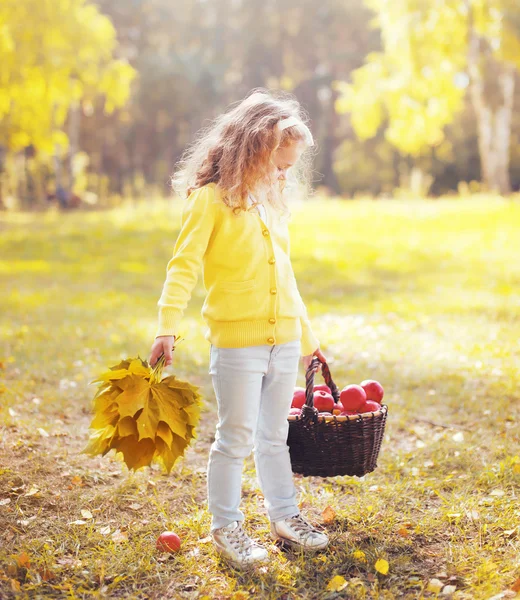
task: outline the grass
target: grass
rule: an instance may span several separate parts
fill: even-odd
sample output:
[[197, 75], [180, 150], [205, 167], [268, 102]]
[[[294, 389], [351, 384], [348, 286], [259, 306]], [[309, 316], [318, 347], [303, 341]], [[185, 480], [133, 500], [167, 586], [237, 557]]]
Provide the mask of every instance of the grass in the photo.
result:
[[[393, 202], [316, 200], [295, 208], [291, 225], [293, 262], [300, 289], [335, 380], [341, 386], [374, 377], [383, 383], [390, 414], [377, 469], [363, 478], [338, 477], [329, 479], [295, 477], [302, 513], [330, 533], [329, 550], [313, 557], [281, 552], [269, 541], [269, 524], [257, 483], [252, 455], [245, 461], [242, 506], [249, 532], [268, 546], [273, 561], [253, 574], [241, 574], [220, 562], [208, 537], [210, 517], [207, 511], [205, 469], [216, 422], [216, 408], [208, 370], [209, 349], [200, 312], [204, 293], [200, 279], [184, 319], [184, 340], [178, 348], [172, 372], [201, 386], [206, 401], [197, 441], [168, 477], [156, 466], [129, 473], [117, 454], [92, 458], [78, 453], [87, 441], [94, 388], [88, 382], [123, 357], [148, 354], [156, 328], [156, 305], [179, 225], [179, 208], [159, 202], [102, 213], [0, 214], [0, 273], [3, 291], [0, 320], [0, 598], [121, 598], [412, 599], [419, 598], [487, 599], [496, 594], [511, 598], [520, 587], [520, 435], [519, 431], [520, 299], [520, 205], [490, 196], [482, 199]], [[156, 553], [155, 538], [164, 530], [174, 530], [182, 537], [182, 551], [174, 555]], [[326, 588], [336, 574], [346, 580], [338, 592]], [[389, 562], [386, 576], [374, 568], [378, 558]], [[327, 523], [321, 513], [329, 506], [336, 515]]]

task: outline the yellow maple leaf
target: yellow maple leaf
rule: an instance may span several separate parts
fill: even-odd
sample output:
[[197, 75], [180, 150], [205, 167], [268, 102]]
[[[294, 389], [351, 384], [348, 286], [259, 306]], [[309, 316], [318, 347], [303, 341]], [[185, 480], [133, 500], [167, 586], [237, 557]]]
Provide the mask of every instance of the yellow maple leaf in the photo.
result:
[[156, 435], [163, 440], [168, 447], [171, 447], [173, 436], [172, 432], [168, 424], [161, 420], [158, 425]]
[[153, 370], [140, 358], [123, 360], [97, 379], [100, 384], [94, 399], [94, 417], [91, 424], [92, 433], [84, 452], [91, 455], [100, 454], [104, 455], [112, 449], [122, 453], [124, 461], [130, 469], [135, 469], [149, 465], [153, 459], [158, 460], [169, 473], [176, 460], [183, 455], [191, 440], [196, 438], [195, 428], [200, 419], [201, 399], [198, 387], [172, 376], [160, 379], [165, 362], [162, 356]]
[[384, 575], [388, 574], [389, 568], [389, 563], [384, 559], [381, 559], [381, 558], [376, 561], [375, 566], [376, 571]]
[[116, 432], [119, 437], [124, 437], [130, 435], [138, 436], [138, 432], [137, 423], [133, 417], [128, 416], [123, 418], [117, 423]]
[[361, 550], [355, 550], [352, 555], [354, 559], [364, 562], [366, 562], [366, 557], [365, 553]]
[[110, 450], [109, 443], [110, 438], [115, 431], [115, 427], [111, 425], [107, 425], [105, 428], [99, 429], [91, 433], [89, 440], [85, 448], [80, 452], [93, 456], [100, 454], [103, 455]]
[[329, 582], [326, 589], [335, 592], [343, 590], [348, 584], [348, 582], [342, 576], [338, 575], [335, 575]]
[[139, 441], [136, 436], [126, 436], [126, 437], [114, 440], [112, 443], [112, 447], [123, 454], [124, 460], [129, 469], [137, 470], [139, 468], [150, 464], [155, 452], [155, 442], [147, 437]]
[[116, 403], [113, 403], [109, 406], [104, 408], [97, 413], [94, 417], [90, 425], [91, 428], [97, 429], [106, 427], [108, 425], [115, 425], [119, 417], [119, 413], [117, 409], [118, 408]]
[[118, 385], [123, 391], [117, 397], [116, 401], [118, 405], [120, 414], [122, 418], [126, 416], [134, 416], [138, 411], [144, 407], [148, 400], [150, 395], [150, 383], [146, 380], [132, 373], [119, 382]]

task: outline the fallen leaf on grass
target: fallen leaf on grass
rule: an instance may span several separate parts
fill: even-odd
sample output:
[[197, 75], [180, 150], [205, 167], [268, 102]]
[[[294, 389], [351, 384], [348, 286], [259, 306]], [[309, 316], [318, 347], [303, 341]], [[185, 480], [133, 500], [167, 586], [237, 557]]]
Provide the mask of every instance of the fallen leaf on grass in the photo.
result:
[[366, 556], [364, 552], [360, 550], [355, 550], [352, 555], [355, 560], [360, 560], [358, 561], [366, 562]]
[[444, 583], [438, 579], [434, 578], [433, 578], [429, 580], [427, 587], [427, 591], [429, 592], [436, 593], [440, 592], [444, 585]]
[[520, 578], [518, 578], [513, 584], [511, 587], [511, 590], [515, 592], [520, 592]]
[[376, 571], [384, 575], [388, 574], [389, 568], [389, 563], [384, 559], [378, 559], [375, 564], [375, 567]]
[[32, 486], [30, 489], [24, 496], [32, 496], [37, 495], [40, 491], [36, 486]]
[[348, 583], [342, 576], [338, 575], [335, 575], [329, 582], [326, 589], [335, 592], [343, 590], [348, 584]]
[[49, 437], [49, 435], [47, 431], [42, 428], [38, 428], [37, 430], [43, 438], [44, 437]]
[[70, 522], [67, 524], [71, 525], [73, 524], [78, 525], [82, 525], [87, 523], [87, 521], [81, 520], [77, 520]]
[[23, 567], [30, 568], [30, 559], [27, 553], [25, 551], [18, 555], [14, 555], [14, 557], [17, 563], [18, 567]]
[[111, 539], [116, 543], [126, 542], [128, 541], [128, 537], [127, 533], [123, 532], [119, 529], [118, 529], [111, 535]]
[[73, 557], [63, 556], [65, 557], [58, 558], [56, 559], [56, 563], [60, 565], [67, 566], [78, 568], [82, 566], [82, 562], [81, 560], [74, 557]]
[[322, 517], [322, 522], [328, 524], [332, 523], [335, 519], [336, 515], [336, 513], [332, 507], [328, 506], [323, 510], [323, 511], [321, 515]]
[[208, 543], [212, 541], [212, 536], [205, 536], [207, 537], [198, 540], [199, 543]]
[[453, 594], [456, 590], [456, 586], [454, 585], [448, 585], [444, 587], [441, 592], [442, 595], [449, 595]]
[[92, 519], [93, 517], [92, 513], [89, 510], [83, 509], [82, 508], [81, 513], [82, 517], [85, 519]]
[[12, 501], [11, 500], [10, 498], [7, 498], [0, 500], [0, 506], [3, 506], [8, 504]]
[[38, 569], [38, 572], [42, 580], [47, 582], [52, 580], [56, 578], [56, 574], [52, 571], [44, 567]]

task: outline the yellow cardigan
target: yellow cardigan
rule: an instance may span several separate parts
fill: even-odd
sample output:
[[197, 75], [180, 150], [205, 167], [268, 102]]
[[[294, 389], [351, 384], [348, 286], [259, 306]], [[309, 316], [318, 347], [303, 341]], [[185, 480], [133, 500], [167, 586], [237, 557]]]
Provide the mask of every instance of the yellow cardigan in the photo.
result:
[[320, 345], [312, 331], [306, 308], [298, 290], [290, 259], [288, 220], [269, 204], [265, 205], [268, 223], [264, 223], [256, 209], [234, 211], [222, 201], [220, 187], [211, 183], [191, 192], [182, 210], [181, 229], [166, 269], [167, 275], [159, 301], [159, 318], [156, 336], [178, 335], [179, 324], [198, 278], [199, 270], [203, 266], [203, 281], [207, 293], [201, 312], [208, 328], [204, 338], [217, 347], [239, 347], [280, 344], [301, 339], [301, 355], [311, 355]]

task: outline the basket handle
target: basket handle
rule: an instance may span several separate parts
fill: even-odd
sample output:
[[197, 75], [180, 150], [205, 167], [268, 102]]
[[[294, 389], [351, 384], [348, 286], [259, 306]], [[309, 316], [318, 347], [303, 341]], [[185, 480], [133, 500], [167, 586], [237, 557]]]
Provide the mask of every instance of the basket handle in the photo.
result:
[[340, 399], [340, 391], [332, 379], [329, 367], [326, 362], [321, 362], [318, 357], [314, 357], [306, 372], [306, 405], [314, 408], [313, 399], [314, 378], [316, 367], [321, 366], [321, 370], [325, 383], [330, 389], [335, 402], [338, 403]]

